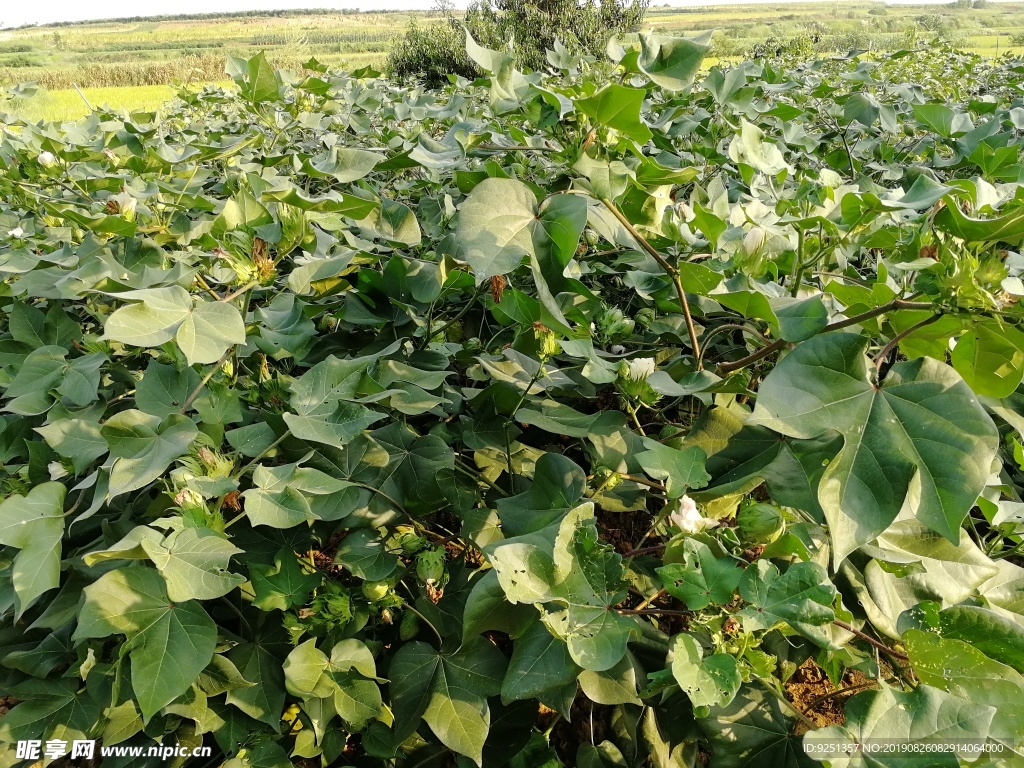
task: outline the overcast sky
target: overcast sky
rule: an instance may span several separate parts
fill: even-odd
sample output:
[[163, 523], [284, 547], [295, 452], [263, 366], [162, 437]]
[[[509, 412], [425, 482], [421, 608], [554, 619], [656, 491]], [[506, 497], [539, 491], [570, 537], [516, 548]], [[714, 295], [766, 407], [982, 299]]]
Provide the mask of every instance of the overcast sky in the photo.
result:
[[[0, 27], [9, 27], [32, 23], [183, 13], [206, 13], [251, 10], [269, 10], [289, 8], [359, 8], [365, 10], [393, 9], [402, 10], [430, 8], [434, 0], [142, 0], [29, 0], [0, 0]], [[779, 2], [779, 0], [668, 0], [671, 5], [705, 5], [729, 2]], [[951, 0], [905, 0], [912, 2], [948, 2]], [[662, 5], [667, 0], [653, 0], [655, 5]], [[467, 0], [456, 0], [457, 5], [464, 6]]]

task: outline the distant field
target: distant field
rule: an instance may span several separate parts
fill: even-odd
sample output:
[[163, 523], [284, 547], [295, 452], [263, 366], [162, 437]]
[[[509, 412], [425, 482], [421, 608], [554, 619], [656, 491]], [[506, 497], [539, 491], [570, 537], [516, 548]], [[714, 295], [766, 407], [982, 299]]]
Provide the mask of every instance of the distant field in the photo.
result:
[[[296, 67], [311, 57], [335, 66], [382, 65], [392, 40], [411, 23], [428, 24], [438, 21], [435, 13], [280, 13], [242, 16], [90, 23], [26, 28], [0, 33], [0, 85], [34, 81], [43, 88], [39, 96], [17, 107], [20, 113], [33, 119], [76, 119], [88, 110], [72, 85], [83, 87], [90, 101], [115, 107], [155, 109], [173, 93], [172, 83], [203, 83], [224, 79], [224, 62], [228, 55], [247, 57], [263, 49], [277, 65]], [[769, 39], [809, 38], [821, 50], [869, 49], [883, 52], [940, 38], [988, 56], [1024, 49], [1024, 3], [993, 3], [981, 8], [957, 9], [950, 5], [893, 6], [856, 0], [827, 0], [823, 2], [689, 8], [651, 8], [645, 24], [649, 30], [686, 36], [713, 30], [716, 58], [736, 58]]]

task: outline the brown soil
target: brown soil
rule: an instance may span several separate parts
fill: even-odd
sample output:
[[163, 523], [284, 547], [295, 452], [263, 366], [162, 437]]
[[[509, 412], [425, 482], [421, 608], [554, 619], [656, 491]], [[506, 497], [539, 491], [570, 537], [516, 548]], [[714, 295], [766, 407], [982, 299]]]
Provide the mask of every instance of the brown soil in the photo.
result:
[[579, 691], [570, 711], [571, 721], [561, 719], [555, 726], [551, 734], [551, 742], [561, 760], [567, 765], [575, 765], [577, 751], [580, 744], [585, 743], [599, 744], [611, 735], [610, 718], [613, 708], [593, 703]]
[[[802, 713], [818, 727], [843, 724], [845, 720], [843, 709], [846, 700], [851, 696], [874, 685], [874, 681], [858, 670], [847, 670], [843, 677], [839, 688], [833, 685], [824, 671], [813, 659], [807, 659], [797, 670], [789, 681], [784, 684], [787, 699]], [[801, 734], [809, 730], [809, 726], [801, 721], [797, 723], [796, 733]]]

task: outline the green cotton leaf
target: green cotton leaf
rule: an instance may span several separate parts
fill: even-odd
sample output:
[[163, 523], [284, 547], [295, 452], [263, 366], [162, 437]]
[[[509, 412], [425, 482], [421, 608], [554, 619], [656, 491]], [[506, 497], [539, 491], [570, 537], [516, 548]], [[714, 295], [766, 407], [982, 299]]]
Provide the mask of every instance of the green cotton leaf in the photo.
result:
[[469, 264], [477, 285], [494, 276], [506, 274], [515, 270], [525, 258], [534, 254], [534, 231], [536, 227], [538, 206], [537, 199], [530, 187], [514, 179], [488, 178], [476, 186], [460, 207], [458, 223], [454, 238], [454, 257]]
[[243, 552], [229, 542], [221, 535], [207, 528], [188, 528], [178, 531], [174, 531], [161, 542], [145, 539], [141, 540], [141, 546], [165, 579], [169, 598], [175, 602], [197, 599], [207, 600], [223, 596], [246, 581], [245, 577], [227, 571], [230, 558]]
[[249, 567], [250, 579], [254, 594], [253, 605], [263, 611], [279, 610], [284, 611], [306, 604], [313, 589], [321, 585], [322, 577], [318, 571], [308, 573], [304, 572], [295, 553], [288, 549], [283, 549], [277, 553], [273, 566], [252, 563]]
[[333, 176], [337, 181], [344, 183], [352, 182], [364, 177], [384, 158], [383, 154], [362, 149], [333, 146], [326, 153], [310, 158], [304, 163], [303, 168], [310, 176], [319, 177]]
[[164, 580], [155, 569], [137, 566], [108, 572], [84, 590], [84, 600], [73, 639], [103, 638], [116, 634], [124, 635], [131, 662], [132, 684], [144, 721], [148, 722], [159, 710], [189, 689], [196, 678], [211, 661], [216, 646], [217, 628], [202, 607], [194, 601], [175, 603], [169, 598]]
[[700, 610], [712, 604], [724, 605], [730, 602], [744, 572], [732, 558], [717, 558], [708, 546], [697, 540], [688, 538], [682, 543], [683, 563], [671, 563], [656, 569], [666, 591], [671, 595], [683, 601], [690, 611]]
[[81, 419], [61, 419], [43, 427], [36, 427], [35, 431], [39, 433], [50, 447], [59, 455], [71, 460], [75, 473], [79, 474], [92, 465], [94, 461], [108, 452], [108, 445], [102, 435], [99, 424]]
[[159, 478], [173, 461], [188, 452], [198, 434], [198, 428], [190, 419], [181, 415], [172, 415], [161, 420], [137, 410], [125, 410], [109, 418], [101, 428], [101, 433], [108, 445], [113, 462], [111, 466], [108, 493], [112, 497], [145, 487]]
[[138, 408], [148, 414], [163, 418], [180, 412], [185, 402], [200, 385], [201, 377], [193, 368], [187, 367], [181, 370], [174, 366], [162, 364], [154, 359], [149, 362], [142, 379], [136, 387], [135, 402]]
[[384, 542], [376, 531], [365, 529], [351, 531], [342, 541], [336, 551], [334, 562], [344, 567], [355, 576], [366, 581], [378, 581], [388, 578], [398, 569], [400, 562], [397, 556], [386, 549]]
[[779, 330], [780, 337], [785, 341], [794, 342], [802, 341], [815, 335], [827, 326], [829, 318], [829, 313], [819, 295], [807, 299], [790, 301], [781, 301], [777, 299], [772, 303]]
[[[396, 421], [383, 428], [372, 431], [369, 435], [378, 447], [388, 453], [386, 462], [368, 464], [351, 478], [385, 494], [375, 494], [377, 503], [391, 499], [400, 500], [406, 512], [415, 515], [437, 512], [451, 503], [447, 494], [451, 489], [455, 460], [454, 452], [438, 435], [430, 434], [419, 436], [404, 423]], [[393, 506], [382, 506], [386, 510], [392, 510]]]
[[906, 648], [914, 671], [921, 683], [945, 691], [982, 709], [994, 708], [989, 736], [1012, 745], [1024, 728], [1024, 713], [1018, 705], [1024, 693], [1024, 675], [1011, 667], [992, 659], [970, 642], [954, 638], [941, 637], [916, 629], [905, 631], [901, 640]]
[[368, 217], [359, 221], [359, 226], [373, 236], [379, 237], [391, 243], [397, 243], [410, 246], [419, 245], [422, 239], [422, 232], [418, 221], [413, 211], [403, 203], [382, 199], [379, 207], [375, 208]]
[[592, 96], [574, 101], [576, 108], [597, 123], [614, 129], [642, 144], [650, 141], [653, 135], [650, 129], [641, 119], [641, 111], [646, 91], [613, 83], [606, 86]]
[[673, 499], [679, 498], [692, 488], [701, 488], [707, 485], [711, 478], [704, 468], [707, 457], [701, 447], [689, 446], [679, 449], [671, 447], [650, 439], [644, 439], [643, 443], [647, 450], [636, 455], [636, 460], [647, 474], [654, 479], [665, 481], [666, 496]]
[[574, 683], [582, 670], [573, 660], [565, 640], [555, 637], [540, 621], [534, 621], [533, 625], [513, 642], [513, 653], [501, 687], [501, 696], [504, 703], [537, 698]]
[[355, 639], [345, 639], [335, 644], [330, 657], [315, 647], [316, 640], [310, 640], [296, 647], [287, 657], [283, 666], [286, 688], [289, 694], [305, 700], [330, 699], [335, 711], [349, 724], [356, 727], [378, 716], [382, 709], [382, 700], [376, 680], [375, 662], [371, 652], [363, 642]]
[[988, 608], [970, 605], [954, 605], [939, 612], [939, 631], [945, 639], [963, 640], [997, 661], [1012, 667], [1018, 672], [1024, 673], [1024, 626]]
[[4, 406], [5, 411], [25, 416], [32, 416], [44, 413], [54, 405], [55, 400], [51, 393], [62, 380], [67, 367], [65, 358], [67, 351], [61, 347], [50, 346], [33, 350], [24, 358], [14, 378], [7, 386], [3, 396], [10, 401]]
[[274, 467], [258, 466], [253, 475], [253, 481], [256, 487], [242, 493], [246, 513], [253, 525], [264, 525], [274, 528], [285, 529], [319, 520], [339, 520], [355, 510], [359, 492], [357, 487], [347, 481], [336, 479], [316, 469], [289, 464]]
[[313, 211], [323, 213], [334, 213], [358, 220], [366, 219], [381, 204], [378, 199], [343, 194], [333, 190], [320, 197], [309, 197], [296, 188], [290, 186], [282, 189], [273, 189], [264, 191], [261, 196], [263, 201], [284, 203], [306, 211]]
[[844, 446], [822, 475], [817, 495], [829, 524], [836, 564], [884, 531], [903, 508], [914, 514], [919, 521], [956, 544], [960, 536], [960, 523], [987, 483], [998, 444], [997, 429], [974, 395], [954, 370], [932, 359], [921, 358], [894, 365], [880, 388], [870, 381], [865, 353], [870, 340], [855, 334], [831, 333], [818, 336], [799, 344], [761, 383], [752, 422], [793, 437], [811, 439], [834, 430], [843, 435]]
[[246, 338], [245, 327], [240, 312], [233, 304], [222, 302], [204, 302], [200, 301], [184, 319], [177, 331], [175, 339], [190, 365], [217, 362], [231, 346], [245, 343]]
[[393, 657], [389, 670], [394, 718], [395, 744], [404, 741], [417, 730], [422, 718], [446, 747], [482, 765], [483, 749], [491, 723], [491, 714], [487, 699], [500, 693], [508, 662], [495, 646], [482, 638], [474, 638], [452, 653], [441, 653], [422, 641], [404, 644]]
[[579, 677], [580, 688], [588, 699], [596, 703], [606, 705], [632, 704], [636, 706], [644, 706], [638, 695], [638, 690], [644, 679], [643, 669], [631, 653], [627, 653], [616, 666], [603, 672], [583, 671]]
[[805, 753], [801, 745], [801, 737], [794, 734], [797, 711], [760, 685], [743, 686], [729, 706], [712, 707], [708, 716], [700, 720], [701, 729], [707, 736], [716, 757], [725, 765], [741, 768], [761, 768], [766, 765], [775, 768], [814, 768], [821, 765]]
[[970, 117], [967, 113], [958, 114], [951, 108], [944, 104], [914, 104], [913, 113], [916, 120], [945, 138], [950, 138], [958, 134], [966, 133], [974, 128]]
[[570, 459], [558, 453], [544, 453], [535, 463], [533, 482], [528, 490], [515, 496], [498, 499], [496, 504], [503, 530], [507, 536], [519, 536], [541, 530], [558, 521], [582, 499], [587, 486], [586, 473]]
[[734, 137], [729, 146], [729, 156], [734, 162], [743, 164], [751, 167], [755, 170], [773, 176], [784, 171], [792, 172], [792, 168], [786, 161], [777, 145], [769, 141], [765, 141], [765, 132], [757, 126], [741, 118], [741, 125], [740, 132]]
[[626, 190], [631, 174], [629, 167], [619, 160], [607, 160], [591, 158], [588, 154], [582, 153], [573, 167], [575, 171], [586, 178], [590, 183], [590, 189], [595, 196], [602, 199], [615, 200]]
[[86, 689], [81, 690], [81, 680], [64, 678], [55, 680], [41, 680], [31, 679], [10, 688], [12, 694], [19, 699], [18, 707], [12, 708], [0, 721], [0, 740], [12, 747], [19, 741], [54, 737], [64, 739], [85, 739], [92, 736], [97, 722], [102, 716], [103, 704]]
[[680, 38], [641, 33], [639, 37], [640, 41], [640, 53], [637, 59], [637, 66], [655, 83], [669, 91], [679, 91], [689, 87], [700, 70], [701, 62], [710, 50], [709, 40]]
[[626, 596], [621, 557], [599, 539], [593, 514], [593, 504], [587, 503], [570, 510], [562, 519], [537, 532], [502, 540], [484, 549], [509, 602], [538, 604], [542, 618], [552, 633], [565, 640], [575, 663], [584, 669], [603, 671], [611, 668], [624, 657], [628, 640], [636, 627], [636, 623], [614, 611], [614, 606]]
[[[901, 692], [882, 683], [880, 689], [861, 692], [850, 698], [845, 705], [845, 724], [810, 731], [804, 735], [804, 743], [811, 755], [819, 743], [822, 749], [839, 748], [853, 756], [845, 763], [851, 768], [900, 768], [908, 763], [907, 756], [898, 752], [888, 753], [863, 752], [855, 746], [876, 740], [919, 743], [931, 740], [953, 743], [986, 740], [995, 710], [991, 707], [979, 706], [927, 685], [921, 685], [908, 692]], [[961, 764], [954, 752], [929, 753], [927, 764], [936, 768], [956, 768]], [[976, 756], [976, 751], [964, 754]]]
[[284, 413], [284, 420], [293, 434], [300, 439], [321, 443], [337, 448], [342, 448], [370, 425], [384, 418], [383, 414], [374, 412], [360, 404], [344, 401], [355, 399], [366, 369], [376, 358], [372, 356], [345, 360], [340, 360], [332, 356], [310, 369], [292, 384], [291, 406], [297, 413]]
[[191, 311], [192, 299], [188, 292], [182, 287], [176, 285], [170, 287], [127, 292], [123, 294], [118, 294], [118, 298], [131, 299], [138, 301], [115, 311], [107, 320], [104, 327], [104, 338], [136, 346], [156, 347], [173, 340], [177, 329]]
[[14, 340], [36, 349], [47, 346], [56, 346], [71, 350], [72, 342], [81, 338], [81, 329], [76, 321], [69, 317], [58, 303], [53, 303], [45, 314], [38, 308], [20, 301], [14, 301], [10, 306], [8, 317], [9, 329]]
[[872, 94], [858, 92], [850, 95], [843, 104], [844, 110], [843, 115], [845, 124], [849, 125], [855, 122], [868, 127], [872, 126], [879, 117], [880, 113], [880, 105]]
[[741, 677], [735, 657], [725, 653], [717, 653], [705, 658], [701, 647], [693, 635], [681, 634], [675, 637], [671, 651], [671, 671], [676, 681], [695, 707], [725, 706], [732, 702], [741, 685]]
[[824, 569], [815, 562], [792, 563], [782, 575], [774, 564], [759, 560], [744, 571], [739, 584], [740, 595], [748, 605], [738, 614], [742, 619], [744, 628], [749, 631], [766, 630], [785, 622], [800, 632], [804, 625], [817, 626], [834, 621], [835, 615], [832, 605], [836, 592]]
[[16, 600], [16, 620], [44, 593], [59, 586], [64, 520], [63, 504], [67, 489], [62, 483], [48, 482], [32, 488], [26, 496], [13, 494], [0, 503], [0, 544], [20, 551], [14, 556], [10, 577]]
[[974, 322], [958, 340], [950, 356], [951, 365], [963, 378], [966, 384], [977, 394], [985, 397], [1004, 398], [1012, 394], [1024, 378], [1024, 334], [1015, 328], [988, 321]]
[[251, 641], [241, 643], [230, 650], [227, 656], [243, 676], [252, 686], [230, 690], [226, 696], [226, 701], [247, 715], [276, 729], [279, 725], [286, 697], [282, 660], [292, 647], [282, 629], [270, 630], [279, 634], [279, 638], [272, 634], [258, 636]]
[[245, 327], [238, 309], [231, 303], [198, 301], [193, 305], [193, 299], [185, 289], [176, 285], [165, 288], [137, 290], [117, 294], [118, 298], [137, 301], [115, 311], [105, 322], [103, 338], [139, 347], [153, 348], [175, 339], [190, 364], [215, 362], [233, 345], [245, 343]]
[[1006, 207], [1011, 209], [1004, 213], [1002, 208], [999, 215], [988, 218], [974, 218], [963, 213], [955, 199], [949, 198], [946, 205], [936, 214], [933, 221], [934, 227], [938, 230], [971, 243], [996, 243], [1003, 242], [1013, 245], [1020, 245], [1024, 238], [1024, 206], [1019, 203], [1008, 203]]
[[462, 624], [464, 641], [469, 639], [486, 631], [497, 630], [518, 638], [531, 623], [536, 623], [536, 612], [530, 605], [514, 605], [508, 602], [493, 569], [489, 569], [475, 582], [466, 600]]
[[265, 53], [261, 52], [247, 60], [233, 57], [229, 57], [227, 72], [239, 87], [239, 92], [242, 97], [256, 105], [271, 101], [276, 101], [280, 95], [281, 82], [279, 75], [267, 59]]
[[490, 102], [493, 111], [498, 114], [510, 111], [520, 105], [515, 88], [515, 82], [520, 74], [515, 70], [513, 57], [509, 54], [486, 48], [478, 44], [467, 28], [466, 33], [466, 52], [470, 59], [491, 77]]
[[808, 511], [817, 521], [824, 518], [817, 499], [818, 481], [841, 444], [841, 439], [832, 432], [813, 440], [779, 439], [779, 435], [763, 427], [750, 426], [742, 416], [746, 415], [727, 408], [717, 407], [706, 411], [700, 416], [685, 441], [700, 446], [709, 454], [706, 469], [714, 477], [709, 489], [694, 492], [691, 496], [698, 502], [709, 502], [732, 493], [747, 493], [763, 481], [767, 484], [772, 499], [784, 506], [789, 506]]

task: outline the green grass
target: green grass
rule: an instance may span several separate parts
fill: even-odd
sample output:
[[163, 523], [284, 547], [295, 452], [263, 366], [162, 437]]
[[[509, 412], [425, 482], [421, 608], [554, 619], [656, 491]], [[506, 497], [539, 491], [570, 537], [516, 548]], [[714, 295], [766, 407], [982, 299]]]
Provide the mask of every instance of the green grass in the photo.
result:
[[[87, 88], [82, 91], [89, 103], [95, 107], [106, 106], [117, 109], [138, 110], [155, 110], [167, 102], [174, 96], [176, 89], [171, 86], [161, 85], [144, 86], [115, 87], [101, 88]], [[74, 89], [66, 90], [43, 91], [17, 105], [16, 110], [18, 114], [31, 121], [47, 120], [52, 121], [73, 121], [86, 116], [90, 111], [82, 97]]]

